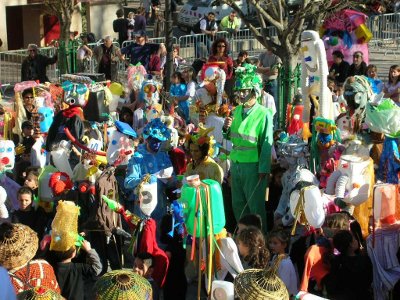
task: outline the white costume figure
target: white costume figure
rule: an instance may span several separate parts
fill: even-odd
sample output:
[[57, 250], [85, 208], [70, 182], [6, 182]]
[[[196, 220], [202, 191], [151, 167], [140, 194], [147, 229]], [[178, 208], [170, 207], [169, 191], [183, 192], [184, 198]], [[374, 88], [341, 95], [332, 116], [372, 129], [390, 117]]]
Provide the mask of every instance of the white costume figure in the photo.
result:
[[5, 204], [7, 198], [7, 194], [5, 189], [1, 186], [0, 187], [0, 220], [2, 219], [6, 219], [10, 216], [9, 215], [7, 208]]
[[290, 195], [291, 193], [299, 182], [307, 182], [314, 185], [318, 185], [318, 181], [314, 174], [307, 169], [306, 170], [307, 163], [306, 156], [308, 155], [307, 144], [301, 140], [298, 136], [292, 135], [280, 142], [278, 150], [280, 164], [284, 167], [289, 167], [282, 177], [282, 184], [283, 188], [280, 200], [277, 208], [274, 214], [274, 219], [277, 220], [281, 219], [284, 226], [290, 225], [293, 221], [293, 217], [290, 211]]
[[369, 199], [370, 195], [370, 190], [373, 184], [372, 180], [373, 164], [371, 158], [370, 160], [368, 149], [359, 144], [358, 147], [351, 145], [347, 148], [344, 154], [340, 158], [338, 169], [332, 173], [328, 180], [325, 192], [326, 194], [335, 196], [335, 204], [339, 206], [340, 208], [352, 211], [354, 207], [363, 203]]
[[226, 79], [226, 75], [224, 71], [223, 70], [219, 68], [218, 64], [214, 63], [207, 63], [205, 66], [203, 75], [204, 77], [203, 81], [210, 82], [214, 82], [217, 90], [216, 104], [219, 106], [222, 104], [222, 100], [223, 96], [225, 83]]
[[301, 79], [302, 83], [302, 93], [304, 106], [303, 115], [303, 123], [308, 127], [310, 120], [310, 115], [311, 105], [310, 98], [320, 107], [315, 107], [316, 112], [316, 116], [321, 116], [325, 118], [332, 119], [333, 115], [332, 102], [332, 95], [327, 84], [327, 78], [329, 74], [329, 71], [326, 58], [326, 54], [323, 41], [319, 38], [319, 34], [314, 31], [307, 30], [302, 33], [301, 37], [302, 75]]
[[136, 132], [127, 124], [116, 120], [114, 128], [110, 128], [107, 130], [108, 140], [108, 146], [106, 154], [108, 165], [127, 165], [129, 160], [134, 152], [134, 146], [132, 138], [137, 138]]
[[15, 155], [14, 150], [15, 146], [13, 141], [9, 140], [0, 140], [0, 173], [4, 173], [6, 171], [10, 171], [14, 168], [15, 160]]

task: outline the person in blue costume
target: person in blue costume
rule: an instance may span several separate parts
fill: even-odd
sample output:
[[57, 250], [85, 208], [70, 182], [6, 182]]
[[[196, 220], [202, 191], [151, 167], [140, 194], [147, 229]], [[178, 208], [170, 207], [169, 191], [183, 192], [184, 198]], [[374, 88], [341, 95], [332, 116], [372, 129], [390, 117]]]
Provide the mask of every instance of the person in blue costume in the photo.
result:
[[[159, 118], [156, 118], [146, 125], [143, 131], [144, 143], [139, 145], [136, 151], [129, 161], [127, 169], [127, 176], [124, 183], [126, 189], [135, 189], [142, 181], [147, 174], [151, 174], [150, 183], [157, 182], [157, 194], [158, 202], [156, 208], [150, 216], [158, 222], [161, 221], [163, 215], [167, 212], [166, 207], [165, 190], [172, 182], [167, 174], [163, 176], [165, 170], [165, 174], [169, 173], [167, 169], [172, 168], [172, 164], [170, 160], [167, 152], [160, 151], [161, 144], [170, 138], [170, 133], [167, 127], [163, 124]], [[135, 213], [142, 216], [144, 215], [139, 212], [138, 205], [136, 205]]]

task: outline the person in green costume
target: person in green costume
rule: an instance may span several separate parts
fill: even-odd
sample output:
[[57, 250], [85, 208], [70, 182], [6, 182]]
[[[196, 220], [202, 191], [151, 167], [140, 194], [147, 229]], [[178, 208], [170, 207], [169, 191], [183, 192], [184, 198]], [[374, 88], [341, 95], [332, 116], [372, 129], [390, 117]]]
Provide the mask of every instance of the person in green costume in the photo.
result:
[[236, 76], [235, 89], [237, 91], [241, 104], [236, 107], [232, 117], [226, 117], [224, 124], [223, 133], [225, 138], [231, 140], [233, 147], [230, 154], [231, 166], [231, 176], [232, 204], [236, 222], [243, 216], [250, 213], [258, 214], [262, 217], [263, 230], [266, 231], [266, 214], [265, 207], [266, 189], [269, 177], [271, 166], [271, 149], [273, 141], [273, 122], [272, 111], [259, 104], [262, 88], [262, 81], [260, 77], [256, 72], [256, 66], [249, 64], [245, 64], [241, 67], [237, 68], [235, 75]]

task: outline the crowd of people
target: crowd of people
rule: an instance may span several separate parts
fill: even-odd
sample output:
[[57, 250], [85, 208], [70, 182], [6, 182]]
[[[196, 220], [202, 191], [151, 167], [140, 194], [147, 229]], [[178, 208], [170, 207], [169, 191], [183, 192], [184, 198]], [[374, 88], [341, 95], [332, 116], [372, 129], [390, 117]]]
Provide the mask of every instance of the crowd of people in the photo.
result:
[[[214, 12], [199, 20], [198, 31], [205, 34], [210, 57], [189, 63], [179, 56], [179, 47], [173, 49], [174, 69], [169, 90], [163, 88], [166, 45], [149, 43], [146, 34], [146, 21], [150, 18], [151, 6], [156, 12], [157, 2], [149, 3], [127, 18], [120, 9], [113, 24], [121, 46], [126, 39], [135, 41], [122, 49], [114, 45], [111, 36], [104, 37], [104, 43], [92, 49], [87, 47], [88, 35], [83, 35], [84, 42], [78, 53], [80, 61], [93, 56], [98, 62], [98, 73], [105, 74], [106, 81], [97, 83], [85, 76], [67, 75], [61, 84], [49, 84], [45, 68], [57, 61], [57, 54], [50, 58], [39, 54], [37, 45], [29, 45], [27, 57], [21, 67], [21, 83], [16, 84], [14, 114], [2, 107], [4, 145], [0, 145], [1, 178], [0, 185], [0, 294], [7, 299], [36, 299], [42, 294], [55, 299], [188, 299], [187, 286], [197, 280], [199, 293], [210, 293], [213, 286], [232, 284], [237, 299], [245, 299], [256, 292], [259, 300], [279, 292], [282, 300], [303, 293], [309, 293], [332, 299], [373, 299], [373, 277], [378, 259], [367, 253], [367, 231], [343, 199], [349, 196], [336, 197], [320, 228], [311, 227], [286, 205], [292, 201], [292, 193], [314, 184], [324, 189], [322, 177], [327, 173], [312, 174], [306, 179], [298, 171], [308, 165], [305, 142], [300, 142], [301, 130], [289, 137], [277, 125], [275, 101], [278, 101], [278, 76], [282, 60], [269, 48], [256, 59], [250, 59], [246, 51], [240, 51], [237, 59], [232, 59], [227, 39], [214, 37], [217, 28]], [[338, 114], [352, 111], [349, 95], [354, 76], [367, 82], [374, 94], [379, 94], [400, 106], [400, 67], [396, 64], [390, 68], [387, 81], [377, 79], [377, 67], [364, 62], [362, 52], [354, 51], [352, 64], [345, 62], [343, 52], [335, 51], [327, 80], [333, 105], [337, 104]], [[76, 227], [72, 238], [57, 234], [57, 220], [63, 217], [64, 222]], [[220, 23], [225, 30], [234, 32], [240, 27], [233, 12]], [[118, 60], [129, 61], [128, 78], [118, 83]], [[61, 214], [68, 200], [73, 207], [80, 206], [79, 218]], [[398, 178], [398, 150], [392, 149], [396, 160], [393, 177]], [[275, 290], [259, 282], [276, 281]], [[345, 147], [338, 142], [334, 152]], [[398, 292], [396, 286], [392, 294], [394, 300]], [[363, 134], [373, 134], [362, 127]], [[133, 263], [127, 268], [124, 259]], [[11, 114], [12, 122], [3, 118]], [[395, 260], [399, 244], [393, 252]], [[68, 246], [60, 249], [57, 243]]]

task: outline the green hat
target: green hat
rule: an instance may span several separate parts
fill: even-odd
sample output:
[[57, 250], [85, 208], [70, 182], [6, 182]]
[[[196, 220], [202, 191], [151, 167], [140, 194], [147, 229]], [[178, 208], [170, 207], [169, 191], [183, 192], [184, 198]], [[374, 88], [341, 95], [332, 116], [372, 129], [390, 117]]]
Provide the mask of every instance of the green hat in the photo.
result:
[[120, 300], [124, 299], [139, 300], [147, 300], [152, 299], [152, 289], [151, 285], [149, 281], [137, 274], [127, 270], [115, 270], [107, 273], [102, 276], [96, 283], [94, 288], [96, 293], [96, 300]]
[[261, 76], [257, 73], [256, 74], [257, 67], [254, 65], [245, 63], [242, 67], [238, 67], [235, 72], [235, 78], [236, 78], [234, 90], [253, 89], [255, 89], [257, 96], [261, 95], [262, 85], [262, 80]]

